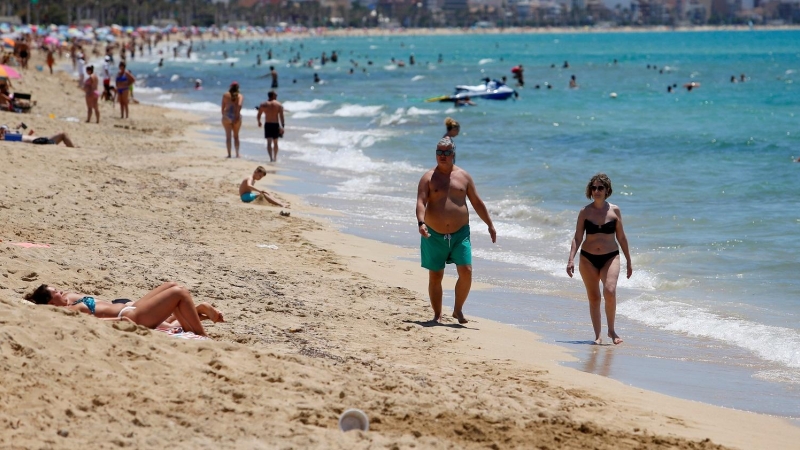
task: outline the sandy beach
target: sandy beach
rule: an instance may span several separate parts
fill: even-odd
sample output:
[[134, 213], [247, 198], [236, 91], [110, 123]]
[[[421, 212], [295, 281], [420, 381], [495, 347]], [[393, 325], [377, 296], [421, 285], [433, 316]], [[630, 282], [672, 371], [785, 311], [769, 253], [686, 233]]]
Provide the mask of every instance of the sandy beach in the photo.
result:
[[[477, 317], [464, 327], [452, 319], [431, 327], [426, 273], [404, 249], [342, 234], [326, 223], [324, 213], [278, 191], [277, 196], [292, 203], [291, 217], [280, 216], [281, 208], [240, 203], [236, 186], [258, 163], [224, 159], [225, 149], [202, 133], [206, 127], [189, 114], [142, 105], [131, 105], [130, 120], [119, 120], [110, 104], [101, 104], [102, 124], [86, 124], [83, 93], [65, 73], [48, 74], [31, 70], [13, 84], [19, 92], [31, 92], [37, 104], [29, 116], [2, 112], [2, 124], [25, 123], [42, 137], [66, 130], [79, 148], [0, 142], [0, 275], [0, 368], [0, 448], [282, 448], [410, 448], [785, 449], [796, 448], [800, 429], [780, 418], [732, 410], [664, 396], [558, 365], [572, 357], [559, 347], [540, 342], [534, 334]], [[206, 325], [210, 340], [182, 340], [126, 322], [113, 322], [23, 301], [21, 295], [44, 283], [106, 299], [137, 298], [167, 279], [188, 287], [197, 302], [208, 301], [225, 314], [226, 322]], [[339, 415], [348, 408], [362, 409], [370, 418], [370, 431], [341, 433], [336, 425]], [[280, 190], [280, 166], [268, 166], [269, 175], [259, 184]], [[13, 243], [47, 244], [28, 249]]]

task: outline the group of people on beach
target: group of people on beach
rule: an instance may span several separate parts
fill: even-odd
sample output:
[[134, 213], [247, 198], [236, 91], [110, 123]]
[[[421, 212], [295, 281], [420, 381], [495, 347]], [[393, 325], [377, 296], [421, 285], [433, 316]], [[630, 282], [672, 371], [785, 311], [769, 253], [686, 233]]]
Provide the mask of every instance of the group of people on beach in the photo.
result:
[[128, 69], [124, 60], [117, 65], [119, 70], [115, 78], [115, 85], [111, 87], [111, 58], [106, 55], [102, 68], [103, 79], [102, 83], [103, 89], [99, 91], [100, 81], [93, 65], [86, 66], [84, 70], [86, 75], [79, 76], [79, 85], [84, 90], [87, 109], [87, 123], [91, 122], [93, 112], [97, 123], [100, 123], [99, 99], [120, 104], [120, 118], [125, 119], [129, 117], [129, 107], [133, 94], [133, 89], [136, 78]]
[[[259, 104], [257, 115], [258, 128], [262, 127], [262, 115], [264, 119], [263, 128], [270, 162], [277, 162], [278, 150], [278, 139], [284, 137], [285, 119], [283, 105], [277, 100], [278, 94], [274, 89], [268, 92], [268, 100]], [[239, 152], [240, 146], [239, 133], [242, 123], [242, 116], [241, 112], [244, 101], [244, 97], [240, 91], [239, 83], [234, 81], [229, 87], [228, 91], [223, 94], [221, 104], [222, 123], [225, 133], [227, 157], [231, 158], [232, 140], [236, 158], [241, 157]]]
[[[456, 147], [454, 139], [460, 133], [460, 124], [449, 116], [445, 121], [446, 133], [437, 143], [435, 153], [436, 165], [422, 176], [418, 185], [416, 211], [420, 241], [421, 264], [429, 273], [428, 292], [434, 315], [432, 320], [437, 323], [442, 320], [442, 282], [446, 264], [455, 263], [458, 277], [455, 287], [453, 315], [461, 324], [469, 323], [462, 312], [472, 284], [472, 264], [468, 200], [479, 217], [487, 226], [492, 243], [496, 242], [497, 234], [487, 208], [478, 193], [474, 181], [467, 171], [456, 165]], [[591, 202], [580, 210], [566, 268], [567, 275], [572, 277], [575, 270], [575, 258], [580, 248], [579, 269], [587, 293], [595, 344], [601, 344], [601, 303], [604, 298], [609, 337], [615, 345], [623, 342], [615, 330], [616, 288], [620, 270], [620, 249], [627, 260], [627, 278], [633, 274], [633, 268], [619, 207], [606, 201], [614, 190], [607, 174], [599, 173], [591, 177], [585, 189], [585, 195]]]

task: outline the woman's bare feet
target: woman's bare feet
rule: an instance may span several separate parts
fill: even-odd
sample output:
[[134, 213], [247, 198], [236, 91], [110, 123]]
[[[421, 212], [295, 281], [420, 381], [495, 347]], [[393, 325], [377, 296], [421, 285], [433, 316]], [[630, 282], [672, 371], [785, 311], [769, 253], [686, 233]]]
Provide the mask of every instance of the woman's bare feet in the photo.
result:
[[224, 317], [223, 313], [216, 309], [208, 303], [199, 303], [196, 307], [198, 315], [201, 320], [210, 320], [215, 323], [220, 322], [224, 322]]
[[623, 340], [615, 333], [609, 332], [608, 336], [611, 338], [615, 346], [623, 342]]

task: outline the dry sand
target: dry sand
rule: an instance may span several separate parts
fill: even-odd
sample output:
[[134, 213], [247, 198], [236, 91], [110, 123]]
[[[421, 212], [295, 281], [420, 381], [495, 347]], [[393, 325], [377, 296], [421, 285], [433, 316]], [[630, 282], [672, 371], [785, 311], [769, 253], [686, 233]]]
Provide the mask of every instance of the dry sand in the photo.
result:
[[[651, 393], [604, 378], [559, 366], [557, 361], [571, 358], [563, 349], [538, 342], [536, 335], [479, 318], [460, 328], [452, 319], [443, 326], [427, 326], [431, 313], [425, 293], [426, 271], [397, 257], [402, 249], [344, 235], [310, 216], [316, 212], [287, 195], [277, 195], [293, 204], [291, 217], [279, 216], [280, 208], [240, 203], [237, 184], [254, 169], [256, 163], [222, 158], [226, 151], [193, 130], [196, 118], [140, 104], [131, 107], [131, 120], [112, 119], [111, 105], [103, 105], [101, 125], [66, 122], [63, 117], [85, 117], [82, 92], [63, 73], [52, 76], [30, 70], [16, 86], [19, 91], [31, 90], [38, 104], [31, 115], [0, 114], [0, 121], [11, 124], [22, 119], [42, 136], [65, 129], [81, 148], [0, 142], [0, 371], [0, 448], [306, 448], [583, 448], [782, 449], [797, 448], [800, 431], [783, 419], [725, 409]], [[228, 323], [206, 325], [211, 341], [184, 341], [123, 322], [109, 322], [47, 306], [33, 306], [20, 298], [41, 282], [107, 299], [122, 297], [136, 298], [166, 279], [188, 286], [197, 301], [209, 301], [225, 313]], [[371, 419], [369, 433], [338, 431], [338, 414], [352, 407], [363, 409]], [[44, 243], [50, 248], [21, 248], [10, 242]], [[265, 181], [280, 182], [280, 175], [269, 174]]]

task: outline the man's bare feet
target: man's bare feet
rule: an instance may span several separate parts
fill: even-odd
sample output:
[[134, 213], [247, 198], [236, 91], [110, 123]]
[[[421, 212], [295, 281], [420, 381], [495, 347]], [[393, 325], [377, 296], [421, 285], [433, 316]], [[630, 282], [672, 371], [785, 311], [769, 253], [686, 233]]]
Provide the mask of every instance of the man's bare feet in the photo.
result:
[[437, 315], [435, 315], [431, 321], [437, 323], [441, 323], [441, 314]]
[[602, 345], [602, 338], [599, 338], [599, 337], [593, 341], [594, 343], [594, 345]]
[[609, 333], [608, 335], [612, 340], [615, 346], [623, 342], [623, 340], [615, 333]]
[[464, 318], [463, 312], [459, 311], [460, 312], [454, 312], [452, 316], [457, 319], [460, 324], [465, 324], [469, 322], [465, 317]]

